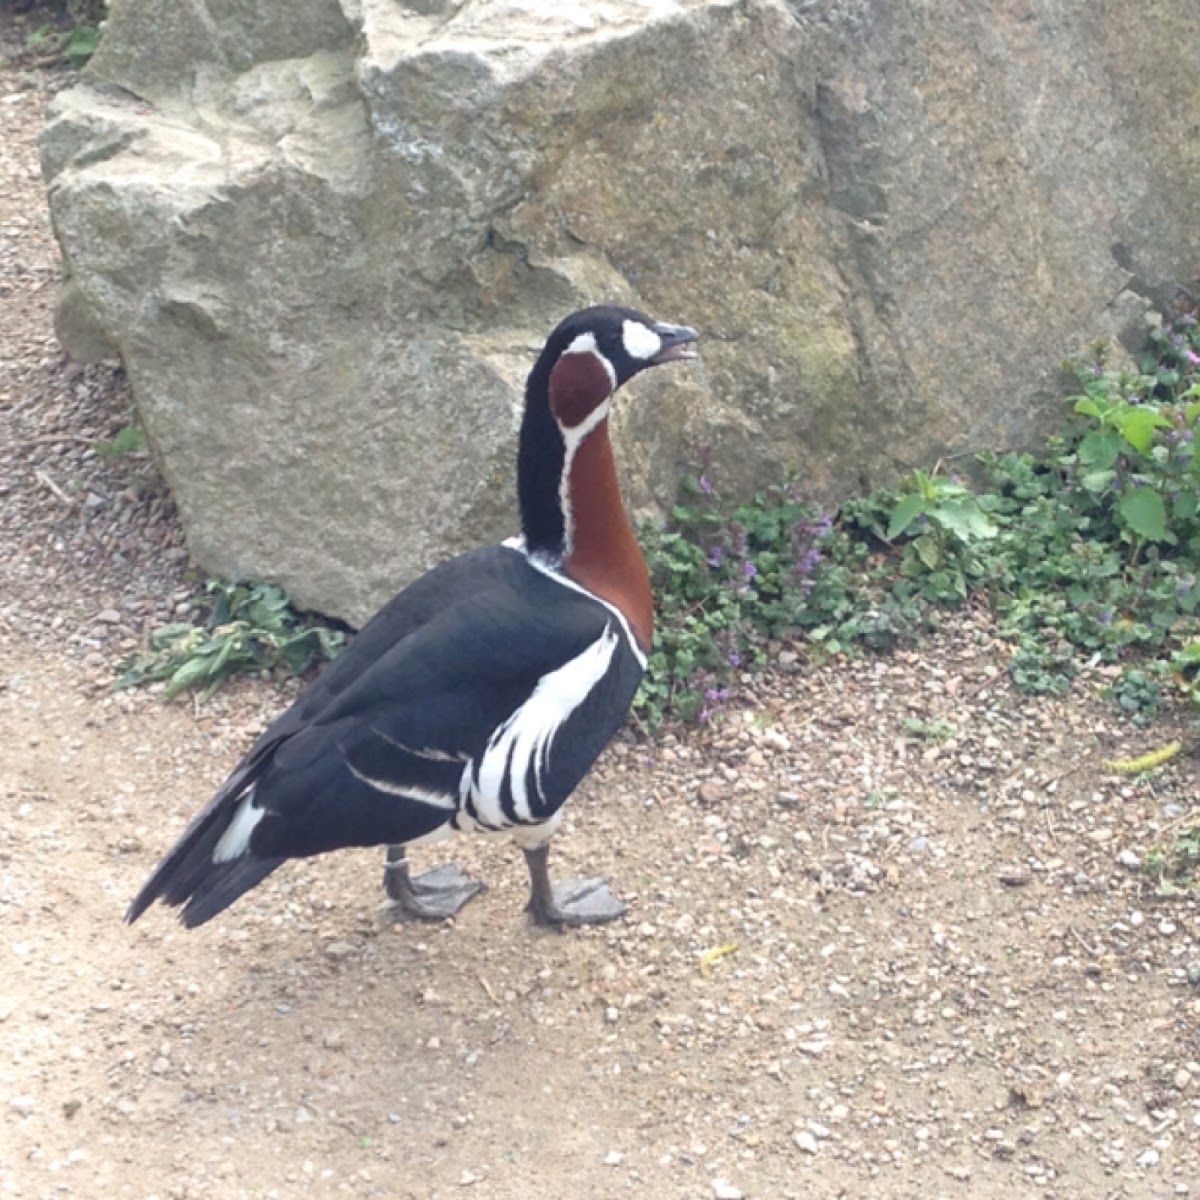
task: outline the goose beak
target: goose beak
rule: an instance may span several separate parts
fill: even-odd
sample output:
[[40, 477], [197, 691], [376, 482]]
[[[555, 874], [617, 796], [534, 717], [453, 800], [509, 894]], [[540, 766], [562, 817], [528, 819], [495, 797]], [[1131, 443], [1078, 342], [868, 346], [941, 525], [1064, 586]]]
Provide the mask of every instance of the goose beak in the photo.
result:
[[699, 357], [694, 345], [699, 336], [696, 330], [690, 327], [673, 325], [657, 321], [653, 326], [654, 332], [660, 337], [662, 344], [661, 348], [650, 360], [650, 365], [657, 365], [672, 361], [694, 359]]

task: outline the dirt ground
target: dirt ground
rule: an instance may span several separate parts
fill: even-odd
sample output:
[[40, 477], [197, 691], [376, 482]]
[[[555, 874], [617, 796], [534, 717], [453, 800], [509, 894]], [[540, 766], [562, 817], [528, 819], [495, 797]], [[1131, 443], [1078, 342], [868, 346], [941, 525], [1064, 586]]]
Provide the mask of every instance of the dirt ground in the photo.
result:
[[287, 866], [211, 925], [188, 934], [161, 908], [128, 929], [121, 913], [145, 875], [295, 684], [244, 681], [201, 708], [112, 689], [113, 667], [149, 626], [186, 611], [194, 586], [171, 504], [146, 461], [97, 455], [91, 445], [128, 422], [130, 399], [117, 368], [66, 363], [52, 335], [52, 301], [60, 264], [48, 227], [34, 145], [54, 73], [0, 67], [0, 1059], [0, 1197], [171, 1198], [360, 1197], [588, 1200], [608, 1197], [898, 1200], [1200, 1197], [1200, 909], [1195, 898], [1156, 901], [1136, 865], [1197, 802], [1198, 759], [1183, 754], [1147, 781], [1112, 774], [1103, 763], [1166, 742], [1118, 720], [1099, 696], [1099, 673], [1063, 702], [1016, 696], [1002, 671], [1006, 653], [982, 614], [964, 614], [918, 653], [813, 666], [786, 645], [712, 730], [616, 744], [573, 802], [553, 854], [558, 874], [606, 873], [633, 909], [617, 926], [563, 934], [534, 931], [524, 919], [525, 869], [510, 844], [460, 839], [450, 850], [490, 887], [453, 925], [393, 927], [380, 918], [380, 854], [360, 851]]

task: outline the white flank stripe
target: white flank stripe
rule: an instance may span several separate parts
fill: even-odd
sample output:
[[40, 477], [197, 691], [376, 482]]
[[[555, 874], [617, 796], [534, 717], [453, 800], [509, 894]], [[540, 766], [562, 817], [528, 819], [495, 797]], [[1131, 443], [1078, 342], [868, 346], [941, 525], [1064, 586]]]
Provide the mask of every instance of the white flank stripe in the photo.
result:
[[506, 826], [512, 823], [505, 815], [500, 801], [505, 779], [509, 777], [517, 819], [523, 823], [535, 820], [524, 784], [532, 766], [539, 793], [555, 734], [589, 695], [608, 670], [620, 641], [618, 633], [609, 624], [599, 638], [576, 657], [540, 679], [532, 694], [491, 738], [472, 781], [464, 772], [464, 791], [470, 790], [479, 818], [487, 825]]
[[627, 319], [622, 324], [622, 338], [625, 350], [633, 359], [646, 360], [658, 353], [662, 345], [662, 341], [658, 334], [641, 323]]
[[347, 760], [346, 767], [355, 778], [386, 794], [408, 799], [434, 807], [451, 811], [455, 808], [455, 798], [443, 792], [410, 784], [400, 784], [369, 776], [358, 770]]
[[432, 747], [420, 748], [415, 748], [390, 737], [377, 728], [371, 726], [371, 732], [385, 742], [410, 755], [431, 761], [442, 762], [466, 762], [468, 756], [460, 753], [450, 753]]
[[212, 861], [217, 864], [231, 861], [248, 853], [251, 834], [266, 814], [266, 809], [253, 806], [254, 793], [252, 789], [241, 800], [233, 818], [214, 847], [212, 854]]

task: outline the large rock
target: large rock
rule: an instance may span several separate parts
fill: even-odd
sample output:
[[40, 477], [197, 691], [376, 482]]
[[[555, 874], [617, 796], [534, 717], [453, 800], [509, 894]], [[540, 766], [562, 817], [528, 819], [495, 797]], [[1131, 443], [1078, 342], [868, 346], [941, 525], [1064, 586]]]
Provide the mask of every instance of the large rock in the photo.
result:
[[828, 497], [974, 447], [1028, 443], [1053, 415], [1057, 361], [1089, 340], [1127, 331], [1155, 292], [1200, 260], [1200, 7], [1192, 0], [937, 0], [420, 0], [304, 0], [281, 8], [264, 0], [122, 0], [84, 83], [60, 97], [42, 143], [52, 211], [67, 267], [59, 334], [73, 353], [120, 352], [196, 557], [214, 573], [278, 579], [300, 603], [357, 620], [433, 559], [513, 529], [511, 463], [522, 376], [548, 328], [568, 309], [602, 299], [628, 301], [703, 330], [702, 370], [652, 373], [625, 396], [618, 432], [632, 496], [641, 507], [670, 503], [681, 471], [711, 446], [716, 479], [743, 491], [795, 467], [812, 491]]

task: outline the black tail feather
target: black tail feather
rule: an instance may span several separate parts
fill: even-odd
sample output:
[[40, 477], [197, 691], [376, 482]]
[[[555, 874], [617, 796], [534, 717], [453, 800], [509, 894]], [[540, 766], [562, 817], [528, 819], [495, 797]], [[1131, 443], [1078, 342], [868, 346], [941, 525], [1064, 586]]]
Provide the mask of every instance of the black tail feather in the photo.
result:
[[[186, 927], [193, 928], [206, 922], [223, 911], [243, 894], [255, 886], [284, 862], [284, 858], [261, 858], [245, 857], [240, 859], [212, 866], [192, 891], [182, 909], [181, 920]], [[168, 898], [167, 903], [180, 903]]]
[[172, 907], [184, 906], [180, 918], [187, 927], [196, 927], [221, 912], [285, 861], [283, 857], [257, 858], [250, 853], [229, 861], [213, 862], [213, 851], [236, 813], [243, 797], [252, 785], [249, 770], [243, 769], [236, 772], [206, 807], [193, 820], [172, 849], [153, 871], [127, 909], [124, 920], [131, 925], [157, 899]]

